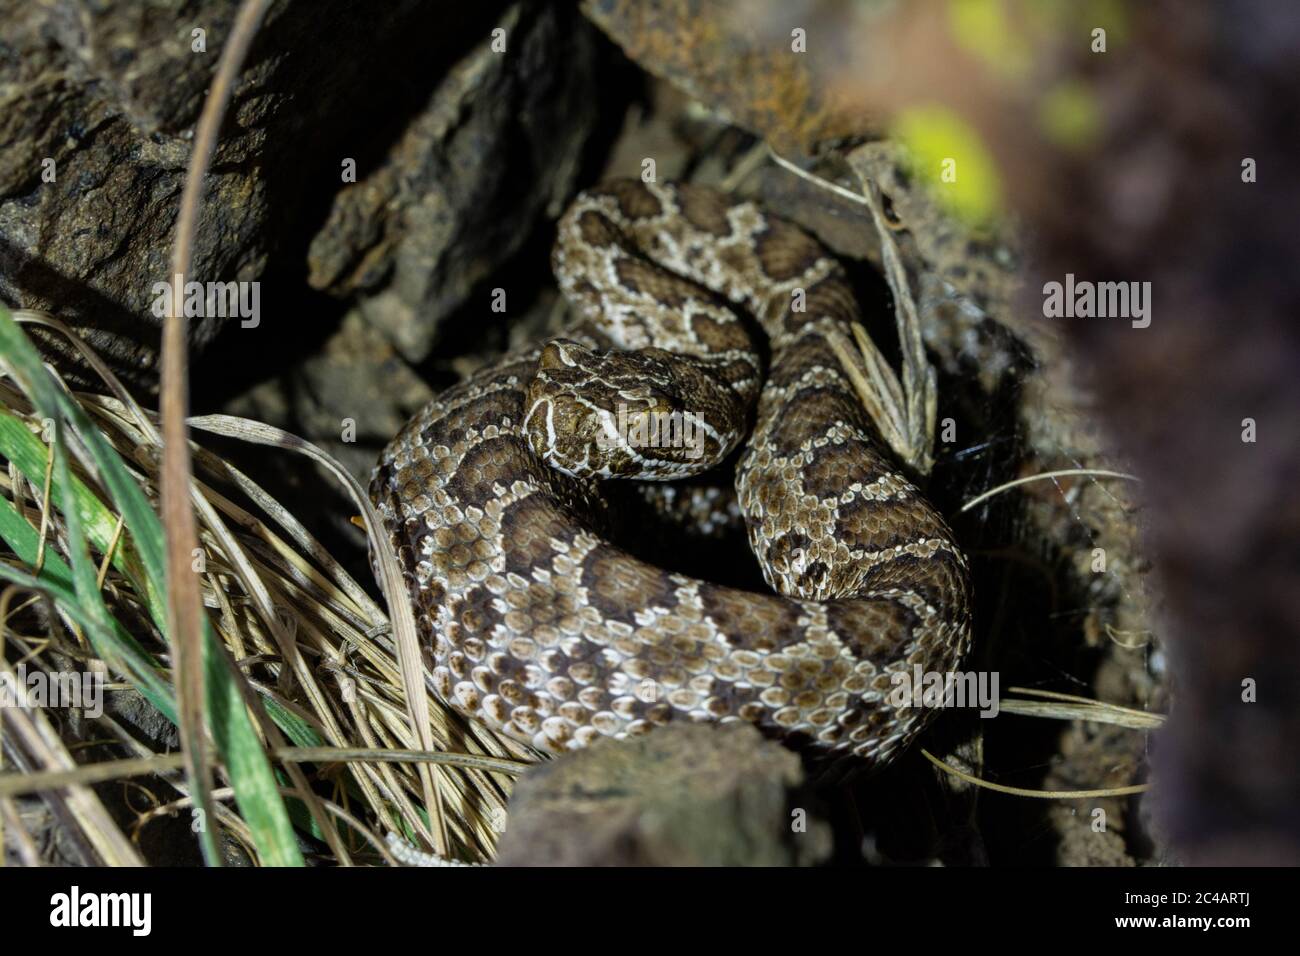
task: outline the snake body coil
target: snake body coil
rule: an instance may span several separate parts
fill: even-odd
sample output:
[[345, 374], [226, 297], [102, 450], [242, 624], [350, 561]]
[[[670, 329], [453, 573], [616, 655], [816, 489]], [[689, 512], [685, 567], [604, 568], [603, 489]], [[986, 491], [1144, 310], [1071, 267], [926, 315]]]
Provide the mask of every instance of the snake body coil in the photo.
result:
[[[560, 222], [553, 266], [561, 288], [581, 315], [561, 340], [505, 358], [442, 394], [412, 419], [384, 451], [370, 486], [431, 648], [436, 691], [458, 710], [551, 753], [584, 746], [600, 736], [636, 735], [673, 719], [750, 721], [771, 732], [880, 763], [918, 734], [932, 711], [900, 701], [894, 674], [953, 670], [970, 645], [970, 596], [966, 561], [941, 517], [891, 463], [826, 338], [847, 331], [859, 313], [842, 269], [816, 241], [789, 223], [704, 188], [629, 182], [612, 183], [580, 195]], [[613, 476], [667, 479], [701, 470], [724, 456], [744, 438], [735, 484], [750, 542], [773, 594], [747, 593], [670, 572], [635, 559], [596, 533], [604, 504], [597, 479]], [[630, 440], [624, 424], [675, 420], [696, 425], [695, 444]], [[758, 322], [768, 342], [768, 365], [750, 337], [743, 314]]]

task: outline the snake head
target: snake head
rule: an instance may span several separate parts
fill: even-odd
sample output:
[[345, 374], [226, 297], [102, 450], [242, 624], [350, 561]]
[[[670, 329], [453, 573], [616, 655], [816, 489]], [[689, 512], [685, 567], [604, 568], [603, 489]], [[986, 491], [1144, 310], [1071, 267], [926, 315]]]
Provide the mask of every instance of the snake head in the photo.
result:
[[[523, 431], [533, 451], [551, 467], [579, 478], [628, 478], [669, 480], [700, 473], [713, 466], [735, 446], [744, 428], [744, 406], [732, 391], [686, 357], [655, 348], [626, 351], [599, 351], [568, 340], [554, 340], [543, 349], [535, 377], [528, 387]], [[720, 433], [715, 423], [725, 420], [726, 428]]]

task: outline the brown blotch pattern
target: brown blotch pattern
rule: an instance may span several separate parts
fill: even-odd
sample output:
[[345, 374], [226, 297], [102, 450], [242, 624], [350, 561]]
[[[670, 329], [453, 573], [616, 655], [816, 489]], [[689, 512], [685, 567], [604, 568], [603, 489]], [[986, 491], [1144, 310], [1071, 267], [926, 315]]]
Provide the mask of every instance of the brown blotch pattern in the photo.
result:
[[826, 255], [822, 246], [797, 227], [782, 221], [772, 220], [767, 229], [755, 238], [756, 254], [765, 274], [778, 282], [795, 279], [807, 273], [817, 261]]
[[549, 569], [555, 551], [552, 540], [566, 541], [573, 531], [570, 524], [549, 502], [534, 494], [506, 507], [501, 516], [501, 538], [504, 546], [505, 570], [529, 578], [535, 568]]
[[607, 618], [629, 624], [633, 623], [638, 612], [657, 607], [672, 607], [676, 602], [672, 584], [668, 577], [650, 566], [629, 560], [620, 552], [600, 548], [587, 556], [581, 569], [579, 581], [587, 591], [590, 602]]
[[733, 646], [741, 648], [770, 650], [792, 643], [800, 634], [798, 622], [801, 611], [799, 605], [784, 601], [769, 595], [755, 595], [704, 582], [699, 585], [699, 597], [704, 612]]
[[[558, 754], [588, 745], [601, 736], [637, 736], [672, 719], [750, 721], [787, 739], [880, 765], [915, 738], [934, 711], [901, 710], [889, 702], [890, 673], [913, 665], [940, 672], [958, 667], [970, 643], [971, 595], [967, 565], [941, 516], [910, 486], [882, 448], [826, 337], [831, 330], [848, 338], [859, 311], [843, 272], [816, 241], [791, 224], [706, 189], [629, 181], [583, 193], [561, 219], [552, 261], [559, 285], [579, 312], [563, 336], [588, 349], [606, 348], [619, 337], [615, 317], [650, 342], [639, 357], [537, 374], [538, 348], [509, 357], [441, 394], [405, 426], [381, 456], [370, 490], [403, 569], [421, 631], [432, 654], [431, 685], [453, 707], [533, 746]], [[765, 577], [782, 594], [749, 594], [682, 577], [638, 561], [594, 533], [613, 507], [594, 482], [564, 476], [545, 464], [553, 439], [524, 423], [525, 394], [579, 385], [568, 415], [590, 400], [593, 374], [609, 374], [601, 401], [659, 390], [703, 408], [740, 439], [720, 390], [754, 391], [761, 358], [752, 343], [732, 337], [741, 328], [702, 308], [682, 317], [671, 313], [684, 300], [728, 303], [755, 319], [771, 337], [771, 364], [746, 448], [738, 463], [736, 500]], [[718, 503], [677, 511], [718, 521]], [[805, 313], [791, 311], [791, 290], [805, 282]]]
[[678, 199], [680, 211], [688, 223], [701, 231], [720, 238], [729, 236], [731, 229], [727, 216], [728, 204], [717, 194], [702, 189], [687, 188], [678, 190]]
[[625, 218], [632, 220], [654, 218], [662, 213], [662, 206], [658, 198], [640, 181], [623, 181], [611, 185], [610, 192], [616, 198], [620, 211]]

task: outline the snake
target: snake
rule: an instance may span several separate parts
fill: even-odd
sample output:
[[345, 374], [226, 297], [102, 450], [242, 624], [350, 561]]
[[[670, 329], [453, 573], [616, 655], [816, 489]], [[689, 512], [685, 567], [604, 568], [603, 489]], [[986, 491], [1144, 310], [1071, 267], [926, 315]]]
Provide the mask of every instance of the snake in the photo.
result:
[[[912, 674], [952, 673], [970, 648], [972, 602], [968, 562], [943, 517], [892, 458], [832, 347], [832, 336], [847, 334], [862, 315], [845, 269], [816, 238], [759, 205], [704, 186], [631, 180], [608, 182], [578, 194], [558, 221], [551, 268], [573, 316], [560, 334], [509, 353], [436, 396], [384, 447], [369, 492], [402, 572], [436, 694], [455, 711], [548, 754], [563, 754], [602, 739], [642, 735], [672, 721], [746, 722], [792, 745], [880, 766], [907, 747], [938, 710], [904, 691]], [[670, 483], [726, 463], [734, 465], [734, 495], [767, 590], [741, 590], [655, 566], [609, 537], [613, 482]]]

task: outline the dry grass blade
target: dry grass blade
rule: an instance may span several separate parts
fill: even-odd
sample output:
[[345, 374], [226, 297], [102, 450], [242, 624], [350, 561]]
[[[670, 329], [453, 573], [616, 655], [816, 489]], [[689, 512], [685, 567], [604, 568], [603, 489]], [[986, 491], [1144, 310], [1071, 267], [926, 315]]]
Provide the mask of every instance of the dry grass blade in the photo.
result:
[[[325, 802], [325, 806], [332, 817], [346, 824], [355, 832], [361, 835], [389, 865], [396, 866], [402, 862], [390, 852], [388, 843], [382, 840], [353, 815], [332, 802]], [[135, 827], [137, 831], [145, 826], [153, 819], [172, 816], [192, 806], [194, 801], [188, 797], [183, 797], [177, 800], [159, 806], [140, 817]], [[213, 791], [214, 800], [223, 801], [231, 799], [235, 794], [232, 788], [221, 788]], [[290, 788], [280, 788], [284, 795], [300, 798], [304, 795], [298, 790]]]
[[1135, 475], [1113, 471], [1093, 469], [1061, 469], [1018, 478], [1004, 483], [986, 491], [966, 502], [960, 510], [964, 512], [997, 495], [1014, 487], [1037, 481], [1065, 477], [1079, 476], [1097, 478], [1111, 478], [1135, 481], [1140, 481]]
[[[79, 825], [79, 832], [86, 836], [98, 857], [94, 862], [111, 866], [144, 866], [143, 861], [93, 791], [82, 783], [68, 787], [66, 803]], [[15, 746], [45, 766], [63, 770], [75, 769], [76, 764], [42, 710], [5, 706], [1, 711], [3, 722], [13, 733]], [[12, 676], [13, 672], [5, 662], [0, 669]]]
[[[0, 799], [73, 786], [82, 786], [139, 776], [163, 774], [184, 768], [184, 754], [175, 753], [106, 761], [73, 767], [0, 777]], [[358, 762], [425, 763], [467, 767], [515, 775], [522, 773], [530, 766], [521, 762], [470, 755], [402, 750], [379, 750], [356, 748], [306, 748], [281, 747], [271, 750], [271, 756], [286, 764], [309, 763], [326, 765], [335, 763]]]
[[1164, 723], [1164, 716], [1155, 714], [1147, 714], [1097, 702], [1086, 704], [1074, 704], [1040, 701], [1025, 701], [1013, 699], [1001, 699], [998, 704], [1000, 712], [1043, 718], [1063, 720], [1082, 720], [1144, 730], [1156, 729]]
[[[906, 423], [902, 413], [903, 405], [900, 386], [895, 375], [873, 343], [863, 335], [858, 342], [859, 353], [855, 354], [845, 337], [833, 331], [827, 339], [854, 387], [866, 411], [891, 449], [901, 457], [906, 457], [909, 447]], [[854, 332], [857, 339], [859, 330], [855, 325]]]
[[1042, 701], [1028, 701], [1005, 697], [999, 701], [999, 710], [1021, 715], [1066, 720], [1084, 720], [1142, 730], [1152, 730], [1161, 726], [1166, 720], [1164, 715], [1102, 702], [1067, 694], [1019, 687], [1008, 688], [1011, 692], [1046, 698]]
[[[187, 767], [197, 805], [207, 818], [215, 819], [214, 804], [210, 796], [211, 772], [206, 752], [202, 606], [199, 577], [191, 570], [192, 555], [197, 549], [197, 525], [190, 501], [191, 470], [186, 422], [188, 410], [187, 322], [183, 306], [185, 281], [191, 270], [192, 251], [204, 181], [232, 89], [270, 0], [244, 0], [220, 59], [196, 129], [193, 150], [179, 209], [172, 259], [173, 291], [170, 312], [163, 325], [160, 411], [164, 446], [161, 488], [162, 510], [166, 544], [168, 633], [174, 648], [177, 676], [176, 684]], [[221, 865], [215, 837], [204, 832], [205, 854], [210, 865]]]
[[1041, 799], [1090, 799], [1131, 795], [1146, 792], [1150, 787], [1144, 784], [1119, 787], [1078, 790], [1046, 791], [1008, 786], [987, 781], [947, 764], [922, 747], [921, 752], [930, 762], [947, 773], [972, 785], [989, 790], [1010, 795]]
[[[430, 716], [418, 632], [401, 573], [389, 548], [384, 544], [386, 536], [365, 492], [345, 469], [314, 445], [285, 431], [264, 424], [222, 415], [198, 417], [192, 420], [193, 427], [255, 443], [288, 449], [304, 454], [328, 468], [347, 490], [363, 519], [368, 538], [380, 545], [372, 549], [379, 572], [379, 581], [387, 603], [413, 730], [420, 749], [435, 750], [430, 727]], [[444, 856], [449, 850], [440, 790], [427, 764], [421, 764], [420, 771], [426, 802], [436, 822], [423, 832], [437, 855]]]
[[[894, 299], [896, 323], [901, 348], [903, 371], [902, 391], [905, 401], [908, 447], [904, 459], [922, 474], [928, 474], [933, 466], [933, 441], [937, 407], [937, 376], [925, 356], [920, 317], [912, 294], [906, 269], [885, 216], [879, 187], [873, 182], [864, 182], [865, 193], [880, 242], [885, 275]], [[860, 344], [867, 337], [863, 333], [858, 335]]]
[[894, 299], [896, 325], [902, 353], [902, 384], [862, 327], [854, 325], [853, 333], [860, 353], [856, 357], [840, 335], [829, 336], [830, 342], [866, 410], [895, 454], [921, 475], [928, 475], [933, 466], [933, 442], [937, 408], [937, 378], [925, 355], [920, 318], [911, 290], [907, 272], [883, 209], [882, 197], [877, 185], [863, 180], [864, 194], [858, 194], [804, 170], [769, 148], [768, 153], [780, 167], [828, 192], [868, 208], [880, 242], [884, 272]]
[[[12, 835], [12, 844], [18, 855], [21, 865], [28, 867], [39, 867], [43, 865], [39, 849], [25, 827], [21, 818], [11, 800], [0, 800], [0, 845], [5, 845], [6, 827]], [[0, 866], [4, 866], [6, 862], [3, 856], [0, 856]], [[0, 761], [0, 769], [4, 766]]]

